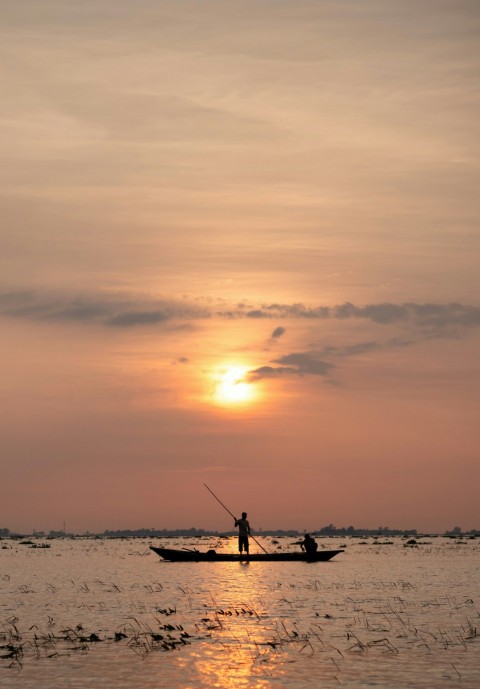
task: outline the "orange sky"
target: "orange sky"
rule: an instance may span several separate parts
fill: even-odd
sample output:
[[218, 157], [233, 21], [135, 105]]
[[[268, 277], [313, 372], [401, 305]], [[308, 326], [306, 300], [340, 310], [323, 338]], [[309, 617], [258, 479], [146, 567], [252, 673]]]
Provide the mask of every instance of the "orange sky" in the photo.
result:
[[202, 486], [207, 481], [236, 514], [246, 509], [255, 528], [315, 529], [325, 525], [406, 528], [435, 531], [453, 527], [480, 528], [478, 504], [480, 294], [478, 284], [479, 7], [468, 0], [393, 1], [223, 1], [105, 0], [77, 3], [60, 0], [4, 0], [0, 9], [3, 97], [0, 109], [2, 125], [0, 295], [1, 360], [0, 417], [2, 496], [0, 527], [28, 531], [67, 528], [78, 532], [122, 528], [231, 528], [230, 520]]

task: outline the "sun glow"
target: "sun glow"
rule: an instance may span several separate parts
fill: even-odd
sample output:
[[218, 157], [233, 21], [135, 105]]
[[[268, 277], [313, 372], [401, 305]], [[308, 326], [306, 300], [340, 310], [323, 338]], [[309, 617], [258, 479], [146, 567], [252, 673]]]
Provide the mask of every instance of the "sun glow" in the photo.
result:
[[255, 397], [255, 386], [251, 385], [245, 380], [245, 376], [248, 370], [247, 368], [238, 366], [233, 366], [223, 370], [215, 377], [217, 381], [214, 398], [219, 404], [226, 405], [244, 405], [250, 403]]

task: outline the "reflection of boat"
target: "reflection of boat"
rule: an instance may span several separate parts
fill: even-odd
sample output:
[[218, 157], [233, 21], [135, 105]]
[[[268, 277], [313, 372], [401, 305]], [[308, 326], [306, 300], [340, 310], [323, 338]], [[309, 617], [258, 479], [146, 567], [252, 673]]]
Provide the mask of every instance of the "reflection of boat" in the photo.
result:
[[183, 549], [183, 550], [164, 548], [150, 546], [150, 549], [156, 553], [165, 560], [179, 562], [237, 562], [249, 560], [250, 561], [269, 561], [276, 562], [285, 561], [289, 562], [296, 561], [312, 562], [323, 561], [328, 561], [344, 550], [319, 550], [316, 552], [308, 554], [302, 551], [296, 552], [254, 553], [250, 553], [249, 557], [233, 553], [218, 553], [214, 550], [209, 550], [205, 552], [194, 550]]

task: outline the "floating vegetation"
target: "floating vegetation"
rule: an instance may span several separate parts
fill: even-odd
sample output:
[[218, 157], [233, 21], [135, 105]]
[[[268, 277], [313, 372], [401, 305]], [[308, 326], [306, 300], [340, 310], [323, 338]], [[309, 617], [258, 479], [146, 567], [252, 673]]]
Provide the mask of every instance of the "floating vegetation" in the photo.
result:
[[163, 624], [157, 619], [157, 624], [152, 626], [134, 617], [129, 618], [122, 629], [105, 634], [87, 629], [81, 624], [59, 628], [55, 619], [49, 616], [42, 630], [36, 624], [25, 630], [19, 629], [19, 618], [11, 617], [0, 624], [0, 659], [8, 668], [21, 667], [28, 658], [41, 659], [88, 652], [91, 646], [100, 643], [115, 643], [124, 642], [126, 647], [143, 656], [153, 651], [172, 651], [189, 643], [192, 636], [181, 624]]

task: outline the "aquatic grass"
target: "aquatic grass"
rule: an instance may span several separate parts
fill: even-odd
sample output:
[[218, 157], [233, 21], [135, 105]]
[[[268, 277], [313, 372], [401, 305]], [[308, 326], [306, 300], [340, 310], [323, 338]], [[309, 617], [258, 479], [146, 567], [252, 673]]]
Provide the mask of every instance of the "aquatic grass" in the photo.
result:
[[82, 624], [66, 626], [54, 632], [57, 622], [49, 615], [45, 624], [46, 629], [41, 631], [36, 624], [31, 626], [27, 633], [22, 633], [17, 626], [18, 618], [10, 618], [3, 623], [3, 630], [0, 635], [0, 661], [8, 661], [7, 667], [22, 667], [27, 651], [31, 649], [31, 656], [37, 660], [87, 652], [93, 644], [106, 643], [118, 643], [126, 639], [126, 647], [143, 657], [156, 650], [171, 651], [191, 643], [193, 635], [186, 630], [182, 624], [163, 624], [159, 618], [155, 618], [156, 626], [132, 616], [121, 628], [103, 636], [97, 631], [86, 630]]
[[115, 583], [111, 582], [104, 582], [100, 580], [95, 580], [95, 584], [103, 589], [104, 592], [109, 593], [118, 593], [122, 590]]
[[[284, 621], [274, 626], [272, 636], [265, 641], [263, 628], [258, 636], [255, 631], [261, 618], [260, 614], [251, 607], [242, 604], [234, 607], [221, 607], [199, 620], [196, 626], [198, 631], [203, 632], [200, 637], [187, 632], [182, 624], [164, 623], [160, 617], [175, 613], [167, 608], [159, 608], [153, 625], [132, 615], [120, 629], [101, 639], [97, 632], [86, 631], [82, 625], [65, 627], [58, 633], [52, 633], [57, 623], [50, 615], [46, 621], [47, 632], [35, 631], [33, 648], [36, 659], [51, 658], [70, 653], [87, 653], [91, 646], [101, 641], [119, 644], [126, 642], [124, 646], [143, 658], [154, 652], [179, 650], [191, 642], [209, 639], [213, 632], [216, 636], [213, 642], [218, 644], [230, 655], [245, 648], [251, 656], [252, 662], [280, 662], [280, 657], [290, 656], [292, 651], [303, 656], [326, 652], [339, 680], [345, 654], [356, 653], [365, 654], [375, 650], [394, 656], [400, 652], [389, 636], [367, 640], [351, 629], [346, 630], [345, 638], [348, 643], [342, 650], [325, 641], [325, 629], [317, 623], [307, 628], [297, 619], [287, 625]], [[9, 667], [21, 666], [30, 647], [29, 642], [21, 641], [22, 635], [18, 626], [18, 618], [14, 617], [5, 621], [8, 631], [2, 631], [3, 638], [17, 639], [17, 643], [3, 644], [4, 653], [2, 659], [9, 661]], [[221, 639], [227, 619], [229, 624], [237, 625], [242, 619], [242, 628], [237, 630], [232, 642], [227, 644]], [[447, 646], [455, 641], [454, 636], [440, 629], [436, 634], [430, 632], [432, 641]], [[365, 610], [363, 615], [354, 619], [368, 633], [379, 631], [368, 622], [368, 615]], [[405, 622], [397, 611], [390, 606], [390, 618], [405, 628]], [[472, 633], [473, 626], [468, 620], [461, 630], [464, 637], [477, 635]], [[338, 654], [340, 661], [331, 656], [332, 651]], [[245, 622], [254, 623], [255, 627], [245, 626]], [[238, 631], [242, 631], [241, 639], [238, 636]], [[419, 634], [416, 628], [412, 633]]]
[[16, 667], [21, 668], [23, 664], [24, 648], [29, 645], [27, 641], [23, 643], [15, 644], [10, 643], [0, 646], [0, 650], [2, 651], [2, 655], [0, 655], [0, 660], [5, 660], [9, 661], [7, 668], [14, 668]]

